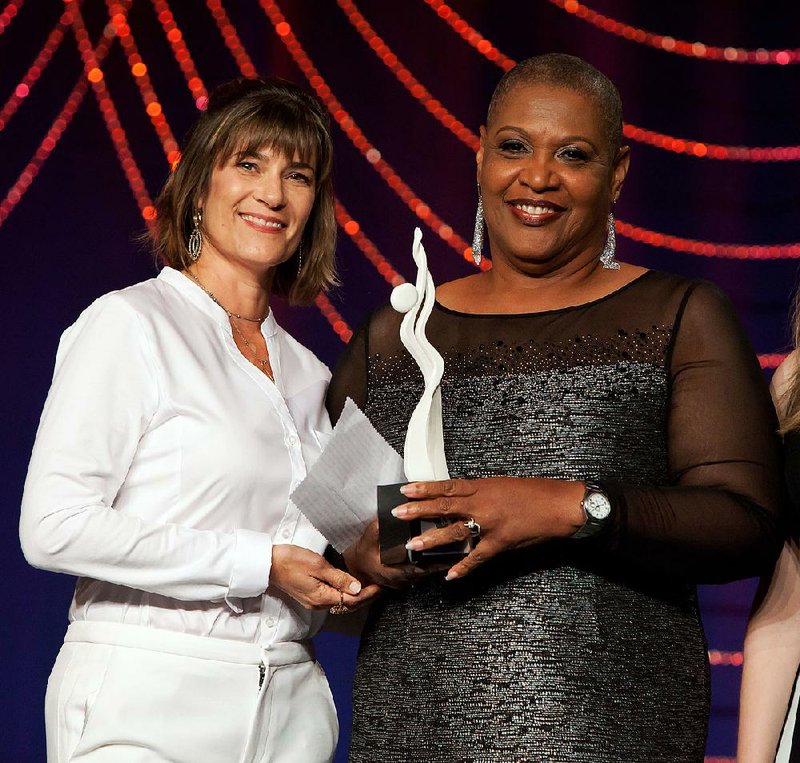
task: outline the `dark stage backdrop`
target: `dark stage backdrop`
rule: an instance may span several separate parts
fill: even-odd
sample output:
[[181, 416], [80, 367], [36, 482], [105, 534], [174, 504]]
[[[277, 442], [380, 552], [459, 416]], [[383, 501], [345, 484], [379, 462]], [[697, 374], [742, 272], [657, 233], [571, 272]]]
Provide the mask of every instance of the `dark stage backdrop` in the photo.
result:
[[[712, 279], [733, 298], [766, 371], [788, 347], [787, 314], [800, 248], [782, 245], [796, 240], [798, 132], [797, 10], [787, 16], [776, 5], [728, 0], [686, 3], [591, 0], [589, 9], [572, 0], [519, 0], [514, 4], [479, 0], [357, 0], [141, 0], [107, 4], [102, 0], [1, 0], [0, 5], [0, 320], [3, 326], [2, 463], [2, 655], [0, 759], [20, 763], [44, 760], [42, 705], [47, 676], [65, 630], [72, 580], [26, 567], [18, 546], [17, 523], [23, 480], [60, 333], [98, 295], [152, 276], [156, 268], [138, 241], [179, 142], [211, 87], [245, 72], [284, 76], [323, 96], [334, 118], [342, 288], [316, 307], [298, 311], [277, 306], [281, 323], [331, 365], [351, 332], [389, 294], [391, 282], [413, 275], [410, 250], [413, 227], [420, 224], [436, 282], [470, 273], [472, 266], [464, 257], [476, 208], [474, 140], [493, 86], [510, 61], [553, 50], [581, 55], [610, 75], [623, 95], [633, 167], [618, 207], [619, 255], [636, 264]], [[708, 754], [719, 759], [734, 755], [743, 630], [754, 587], [753, 581], [701, 589], [712, 666], [713, 706]], [[356, 641], [324, 634], [317, 641], [339, 705], [342, 735], [338, 760], [344, 760], [348, 743], [349, 695]], [[785, 147], [749, 151], [742, 147]]]

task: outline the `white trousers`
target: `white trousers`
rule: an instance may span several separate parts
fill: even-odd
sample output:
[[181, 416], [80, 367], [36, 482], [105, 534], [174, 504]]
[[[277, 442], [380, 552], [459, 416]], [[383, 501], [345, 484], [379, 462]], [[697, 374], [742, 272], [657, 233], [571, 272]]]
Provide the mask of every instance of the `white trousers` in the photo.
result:
[[256, 645], [120, 624], [76, 622], [70, 625], [49, 680], [45, 704], [48, 763], [328, 763], [333, 758], [338, 735], [338, 723], [328, 683], [307, 642], [284, 642], [265, 650]]

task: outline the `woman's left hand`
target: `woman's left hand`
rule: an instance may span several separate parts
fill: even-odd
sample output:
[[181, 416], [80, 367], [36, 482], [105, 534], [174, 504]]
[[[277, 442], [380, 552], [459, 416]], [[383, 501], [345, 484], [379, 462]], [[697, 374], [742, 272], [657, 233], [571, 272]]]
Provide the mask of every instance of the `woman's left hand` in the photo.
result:
[[581, 504], [585, 489], [584, 482], [539, 478], [492, 477], [473, 480], [455, 479], [439, 481], [410, 483], [401, 489], [410, 502], [394, 509], [393, 514], [403, 520], [421, 519], [426, 520], [447, 519], [451, 525], [429, 530], [411, 540], [408, 547], [416, 551], [467, 540], [472, 533], [467, 524], [470, 519], [480, 527], [479, 541], [465, 558], [450, 568], [446, 576], [448, 580], [464, 576], [489, 559], [504, 551], [531, 545], [553, 538], [570, 536], [583, 525], [585, 517]]

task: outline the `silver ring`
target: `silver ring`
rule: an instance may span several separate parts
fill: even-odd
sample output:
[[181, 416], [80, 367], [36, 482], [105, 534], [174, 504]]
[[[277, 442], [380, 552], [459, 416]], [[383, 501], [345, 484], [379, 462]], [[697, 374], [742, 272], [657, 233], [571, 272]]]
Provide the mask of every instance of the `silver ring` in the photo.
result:
[[472, 539], [476, 540], [480, 538], [481, 532], [481, 525], [472, 518], [467, 519], [463, 524], [469, 531]]

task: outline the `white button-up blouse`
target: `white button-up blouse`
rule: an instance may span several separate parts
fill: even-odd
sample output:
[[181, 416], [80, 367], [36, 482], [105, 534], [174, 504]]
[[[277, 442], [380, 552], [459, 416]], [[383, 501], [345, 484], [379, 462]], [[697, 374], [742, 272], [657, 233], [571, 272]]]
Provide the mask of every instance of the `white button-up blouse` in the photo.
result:
[[271, 313], [262, 326], [275, 379], [275, 384], [243, 357], [235, 344], [227, 315], [195, 283], [169, 267], [156, 278], [101, 297], [62, 335], [54, 375], [36, 438], [24, 492], [20, 530], [23, 551], [32, 565], [79, 576], [70, 612], [70, 619], [124, 623], [260, 644], [305, 639], [317, 631], [323, 615], [307, 611], [285, 594], [269, 586], [272, 544], [293, 543], [322, 553], [326, 542], [288, 498], [331, 431], [323, 401], [330, 375], [325, 365], [278, 326]]

